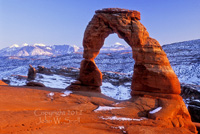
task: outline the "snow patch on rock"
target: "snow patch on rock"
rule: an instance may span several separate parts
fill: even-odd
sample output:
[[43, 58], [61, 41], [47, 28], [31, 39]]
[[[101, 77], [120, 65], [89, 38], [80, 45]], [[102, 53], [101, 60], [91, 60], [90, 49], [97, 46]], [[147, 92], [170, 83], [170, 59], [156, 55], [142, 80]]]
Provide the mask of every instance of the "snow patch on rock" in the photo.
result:
[[67, 90], [64, 92], [65, 93], [60, 95], [64, 97], [71, 95], [70, 94], [74, 92]]
[[131, 89], [122, 85], [118, 86], [115, 86], [108, 82], [103, 82], [102, 87], [101, 85], [101, 90], [102, 94], [103, 94], [110, 97], [114, 98], [118, 100], [127, 100], [131, 98], [130, 91], [131, 93]]
[[59, 75], [54, 74], [52, 75], [48, 75], [40, 74], [38, 75], [37, 76], [35, 82], [39, 82], [44, 84], [46, 87], [55, 88], [65, 89], [66, 87], [70, 85], [71, 78], [70, 77], [66, 77]]
[[116, 126], [110, 126], [115, 129], [120, 129], [121, 130], [126, 128], [124, 126], [120, 126], [114, 127]]
[[52, 92], [47, 95], [49, 96], [54, 96], [54, 93]]
[[8, 48], [18, 48], [20, 46], [16, 44], [13, 44], [13, 45]]
[[104, 120], [112, 120], [125, 121], [141, 121], [146, 119], [148, 118], [143, 117], [138, 119], [123, 117], [118, 117], [116, 116], [106, 117], [100, 116], [102, 117], [98, 117]]
[[157, 107], [157, 108], [149, 112], [150, 114], [154, 114], [158, 112], [163, 108], [161, 107]]
[[98, 108], [93, 111], [97, 112], [100, 111], [104, 111], [116, 109], [122, 109], [124, 107], [117, 107], [103, 106], [99, 106]]

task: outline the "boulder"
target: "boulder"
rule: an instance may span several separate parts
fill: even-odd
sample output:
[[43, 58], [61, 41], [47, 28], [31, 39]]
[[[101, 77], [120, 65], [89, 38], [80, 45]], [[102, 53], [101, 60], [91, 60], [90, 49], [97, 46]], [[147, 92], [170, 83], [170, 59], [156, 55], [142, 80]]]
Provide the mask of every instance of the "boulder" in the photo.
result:
[[29, 65], [28, 76], [27, 80], [34, 80], [36, 76], [36, 70], [33, 66], [32, 68], [32, 65]]
[[37, 82], [29, 82], [25, 85], [27, 86], [40, 87], [45, 87], [45, 85], [41, 83]]
[[102, 74], [101, 72], [97, 67], [94, 61], [92, 60], [86, 59], [82, 61], [81, 64], [80, 75], [79, 82], [80, 80], [83, 85], [94, 86], [101, 86], [102, 84]]

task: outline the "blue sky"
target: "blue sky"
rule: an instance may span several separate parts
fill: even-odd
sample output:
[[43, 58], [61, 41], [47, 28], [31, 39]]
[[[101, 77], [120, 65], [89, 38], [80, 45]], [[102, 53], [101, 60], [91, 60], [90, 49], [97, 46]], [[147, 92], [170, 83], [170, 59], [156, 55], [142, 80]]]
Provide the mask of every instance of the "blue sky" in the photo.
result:
[[[200, 0], [0, 0], [0, 49], [15, 44], [21, 45], [25, 43], [29, 44], [42, 43], [47, 45], [64, 44], [76, 45], [81, 46], [85, 29], [95, 12], [95, 10], [104, 8], [113, 7], [123, 8], [140, 11], [141, 13], [141, 22], [147, 29], [151, 37], [157, 39], [161, 45], [170, 43], [196, 39], [200, 39]], [[123, 40], [118, 38], [116, 34], [112, 34], [106, 39], [105, 44], [113, 44], [116, 42], [125, 43]]]

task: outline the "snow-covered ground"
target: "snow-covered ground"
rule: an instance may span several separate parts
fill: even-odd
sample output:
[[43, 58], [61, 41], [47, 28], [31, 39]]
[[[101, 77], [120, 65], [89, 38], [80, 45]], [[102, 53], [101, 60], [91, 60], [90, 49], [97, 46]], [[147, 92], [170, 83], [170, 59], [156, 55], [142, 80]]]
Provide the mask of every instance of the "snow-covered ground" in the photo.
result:
[[[36, 80], [35, 78], [34, 82], [38, 82], [43, 83], [46, 87], [64, 89], [71, 84], [71, 82], [75, 81], [76, 80], [71, 77], [68, 77], [60, 75], [55, 74], [49, 75], [41, 74], [37, 73]], [[103, 94], [110, 97], [114, 98], [118, 100], [126, 100], [131, 98], [130, 91], [131, 91], [130, 86], [130, 84], [124, 83], [128, 85], [115, 86], [112, 84], [108, 82], [103, 82], [102, 87], [101, 85], [101, 90], [102, 94]], [[27, 81], [25, 76], [22, 80], [22, 78], [18, 78], [21, 76], [11, 76], [3, 78], [9, 80], [11, 80], [10, 85], [15, 86], [22, 86], [26, 85]]]
[[35, 82], [39, 82], [44, 84], [46, 87], [57, 88], [65, 89], [66, 87], [70, 85], [73, 80], [71, 80], [71, 77], [65, 77], [60, 75], [56, 75], [56, 74], [51, 75], [37, 74], [36, 80], [34, 80]]
[[103, 82], [102, 87], [101, 85], [101, 90], [102, 94], [104, 94], [110, 97], [114, 98], [118, 100], [126, 100], [131, 98], [130, 92], [131, 92], [130, 86], [126, 87], [121, 85], [119, 86], [115, 86], [112, 84], [108, 82]]

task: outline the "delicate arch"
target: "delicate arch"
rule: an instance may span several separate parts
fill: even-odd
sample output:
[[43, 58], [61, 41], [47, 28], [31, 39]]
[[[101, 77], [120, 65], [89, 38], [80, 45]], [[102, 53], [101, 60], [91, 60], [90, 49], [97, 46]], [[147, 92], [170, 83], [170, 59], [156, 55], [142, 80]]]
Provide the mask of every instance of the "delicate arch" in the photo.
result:
[[140, 13], [137, 11], [112, 8], [110, 9], [97, 10], [95, 14], [85, 30], [83, 42], [84, 52], [83, 56], [84, 60], [81, 62], [80, 77], [79, 79], [82, 85], [91, 86], [101, 86], [102, 82], [102, 75], [100, 71], [97, 67], [94, 61], [104, 43], [105, 38], [110, 34], [117, 33], [118, 37], [124, 39], [131, 48], [133, 53], [133, 57], [135, 61], [133, 78], [132, 79], [132, 94], [135, 94], [143, 92], [153, 92], [169, 94], [180, 94], [180, 84], [176, 75], [171, 67], [166, 55], [159, 43], [154, 39], [150, 38], [148, 33], [146, 29], [140, 22]]

